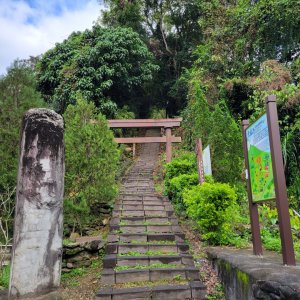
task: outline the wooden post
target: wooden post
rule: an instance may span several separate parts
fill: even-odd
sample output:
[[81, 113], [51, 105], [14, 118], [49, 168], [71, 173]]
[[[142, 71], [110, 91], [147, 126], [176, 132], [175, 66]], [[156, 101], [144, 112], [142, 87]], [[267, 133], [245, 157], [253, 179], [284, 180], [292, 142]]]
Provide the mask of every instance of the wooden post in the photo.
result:
[[276, 97], [273, 95], [267, 97], [266, 101], [267, 111], [268, 126], [270, 139], [270, 143], [274, 180], [275, 189], [276, 197], [276, 203], [278, 212], [278, 216], [282, 249], [283, 263], [289, 265], [296, 265], [291, 229], [286, 184], [282, 154], [279, 126], [278, 123], [278, 117], [276, 101]]
[[201, 139], [197, 139], [196, 142], [196, 146], [195, 148], [197, 160], [197, 165], [198, 173], [199, 183], [201, 186], [204, 182], [205, 181], [204, 176], [203, 158], [202, 145], [202, 141]]
[[250, 215], [251, 227], [252, 235], [253, 249], [253, 253], [256, 255], [262, 255], [263, 252], [260, 231], [259, 219], [258, 208], [258, 204], [253, 202], [251, 188], [251, 184], [249, 174], [249, 168], [248, 151], [247, 147], [246, 130], [249, 125], [249, 121], [247, 120], [243, 120], [242, 123], [243, 148], [244, 152], [245, 163], [246, 171], [246, 178], [247, 186], [248, 198]]
[[171, 162], [172, 156], [172, 143], [171, 128], [165, 128], [166, 136], [166, 161], [167, 163]]

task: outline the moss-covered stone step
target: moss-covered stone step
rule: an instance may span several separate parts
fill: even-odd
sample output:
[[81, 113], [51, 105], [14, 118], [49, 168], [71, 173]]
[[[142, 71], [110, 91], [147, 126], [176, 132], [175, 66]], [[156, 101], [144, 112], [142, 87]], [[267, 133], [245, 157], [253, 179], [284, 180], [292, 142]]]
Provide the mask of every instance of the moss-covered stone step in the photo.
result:
[[194, 267], [185, 267], [181, 268], [160, 268], [138, 269], [133, 269], [117, 271], [113, 269], [103, 269], [101, 279], [102, 284], [109, 285], [132, 282], [147, 281], [153, 282], [153, 281], [178, 278], [184, 280], [195, 281], [199, 280], [199, 270]]
[[159, 225], [157, 224], [166, 225], [178, 225], [178, 221], [177, 218], [173, 217], [169, 218], [170, 217], [124, 217], [122, 218], [113, 218], [110, 220], [110, 224], [111, 228], [116, 225]]
[[139, 287], [123, 288], [106, 288], [99, 291], [96, 295], [96, 300], [122, 300], [143, 299], [162, 300], [160, 299], [173, 300], [200, 300], [205, 299], [206, 291], [205, 286], [201, 282], [197, 281], [186, 284], [171, 284], [148, 286]]
[[171, 204], [164, 203], [160, 205], [152, 204], [147, 204], [140, 202], [142, 203], [134, 204], [117, 204], [114, 206], [114, 210], [132, 211], [137, 210], [142, 210], [149, 211], [147, 210], [156, 211], [172, 211], [174, 210]]
[[132, 234], [128, 233], [114, 234], [109, 234], [108, 237], [108, 243], [115, 243], [120, 242], [125, 243], [129, 243], [133, 241], [137, 242], [138, 241], [142, 243], [160, 241], [169, 241], [184, 242], [185, 238], [185, 234], [177, 232], [179, 233], [166, 233], [160, 234], [156, 233], [140, 233]]
[[111, 232], [122, 233], [178, 233], [182, 232], [180, 226], [176, 225], [164, 225], [160, 224], [146, 225], [138, 225], [132, 224], [130, 225], [111, 225]]
[[117, 266], [147, 266], [155, 264], [172, 264], [188, 266], [194, 266], [194, 261], [192, 256], [188, 254], [178, 253], [175, 255], [146, 255], [137, 257], [135, 256], [119, 256], [115, 254], [106, 255], [103, 260], [103, 268], [114, 268]]
[[144, 253], [151, 252], [155, 252], [170, 253], [168, 252], [177, 253], [188, 253], [189, 249], [188, 245], [184, 243], [168, 244], [133, 244], [127, 243], [129, 244], [117, 243], [109, 243], [106, 247], [106, 253], [109, 254], [124, 254], [132, 252]]
[[119, 195], [118, 199], [123, 200], [146, 200], [144, 201], [153, 200], [169, 200], [166, 197], [158, 195], [153, 195], [155, 194], [148, 195], [140, 194], [140, 195], [128, 193], [129, 192], [122, 192], [124, 193], [119, 193]]
[[169, 206], [171, 205], [169, 201], [164, 200], [160, 199], [154, 200], [148, 200], [136, 199], [126, 200], [120, 199], [115, 202], [115, 207], [118, 205], [150, 205], [165, 206], [163, 205]]
[[118, 218], [129, 217], [175, 217], [174, 211], [168, 210], [170, 211], [162, 210], [163, 211], [155, 210], [114, 210], [112, 216], [113, 218], [120, 217]]

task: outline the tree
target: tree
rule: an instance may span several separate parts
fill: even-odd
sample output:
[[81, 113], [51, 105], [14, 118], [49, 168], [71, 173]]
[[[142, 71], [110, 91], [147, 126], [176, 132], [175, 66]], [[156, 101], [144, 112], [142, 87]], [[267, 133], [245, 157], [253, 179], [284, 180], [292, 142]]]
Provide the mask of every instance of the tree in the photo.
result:
[[154, 55], [160, 67], [160, 70], [154, 80], [149, 84], [147, 97], [152, 104], [160, 108], [166, 108], [169, 115], [178, 114], [178, 111], [184, 107], [186, 103], [186, 87], [177, 82], [183, 70], [191, 66], [194, 60], [193, 55], [193, 49], [202, 39], [202, 35], [198, 20], [201, 14], [199, 7], [199, 0], [194, 0], [190, 1], [186, 0], [173, 0], [161, 1], [145, 0], [129, 1], [107, 0], [106, 2], [109, 6], [109, 10], [103, 13], [102, 22], [108, 26], [121, 26], [130, 27], [137, 31], [147, 43], [149, 48]]
[[68, 104], [75, 104], [79, 92], [85, 100], [92, 101], [98, 107], [104, 102], [113, 101], [120, 107], [126, 104], [133, 109], [142, 105], [143, 84], [152, 79], [153, 73], [159, 68], [153, 63], [153, 58], [146, 46], [139, 37], [132, 29], [116, 27], [112, 28], [103, 28], [99, 26], [95, 26], [92, 30], [87, 30], [82, 33], [74, 33], [66, 40], [44, 54], [37, 66], [38, 74], [38, 88], [42, 93], [47, 102], [52, 103], [57, 111], [64, 112]]
[[110, 207], [112, 201], [115, 197], [117, 192], [116, 175], [119, 158], [119, 152], [112, 133], [109, 129], [105, 118], [101, 113], [97, 114], [96, 106], [91, 102], [87, 102], [78, 96], [76, 105], [68, 105], [64, 115], [65, 125], [65, 146], [66, 150], [65, 159], [66, 164], [65, 183], [65, 225], [73, 227], [73, 230], [80, 228], [87, 222], [92, 220], [100, 216], [101, 209]]
[[39, 92], [36, 91], [36, 83], [33, 71], [26, 64], [16, 60], [8, 70], [8, 74], [0, 79], [0, 162], [0, 193], [7, 190], [7, 188], [12, 188], [16, 185], [19, 148], [20, 130], [21, 126], [22, 116], [28, 109], [36, 107], [45, 107], [46, 105], [43, 101]]

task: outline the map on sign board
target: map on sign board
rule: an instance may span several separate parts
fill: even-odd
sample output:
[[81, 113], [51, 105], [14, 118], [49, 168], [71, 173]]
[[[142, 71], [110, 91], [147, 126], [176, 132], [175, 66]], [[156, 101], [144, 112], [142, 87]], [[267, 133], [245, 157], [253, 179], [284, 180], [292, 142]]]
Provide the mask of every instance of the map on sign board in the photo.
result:
[[212, 175], [211, 161], [210, 150], [210, 146], [208, 145], [203, 151], [203, 162], [204, 174], [208, 175]]
[[266, 113], [254, 123], [246, 129], [247, 147], [248, 153], [249, 167], [249, 171], [251, 187], [252, 196], [253, 202], [274, 199], [275, 197], [275, 190], [273, 174], [272, 161], [270, 146], [268, 125]]

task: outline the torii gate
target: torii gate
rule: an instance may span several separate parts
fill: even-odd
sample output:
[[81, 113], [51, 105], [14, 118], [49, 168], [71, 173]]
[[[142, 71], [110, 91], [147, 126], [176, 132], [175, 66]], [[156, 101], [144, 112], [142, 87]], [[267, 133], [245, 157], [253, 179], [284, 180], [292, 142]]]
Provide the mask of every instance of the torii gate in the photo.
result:
[[173, 119], [142, 119], [120, 120], [109, 120], [108, 124], [110, 128], [164, 128], [165, 135], [161, 137], [139, 137], [119, 138], [115, 138], [117, 143], [131, 144], [135, 145], [137, 143], [166, 143], [166, 163], [170, 162], [172, 158], [172, 143], [176, 143], [181, 142], [181, 137], [172, 136], [172, 128], [179, 127], [182, 121], [182, 118], [175, 118]]

